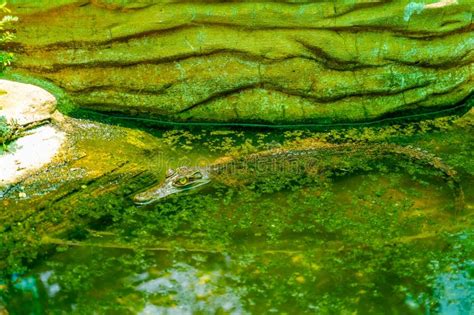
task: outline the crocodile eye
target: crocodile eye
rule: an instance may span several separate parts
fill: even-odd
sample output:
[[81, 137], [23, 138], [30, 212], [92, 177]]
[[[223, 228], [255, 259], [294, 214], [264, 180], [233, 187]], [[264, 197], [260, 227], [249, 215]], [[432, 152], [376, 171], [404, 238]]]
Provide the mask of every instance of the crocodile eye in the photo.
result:
[[179, 179], [178, 182], [180, 185], [184, 185], [188, 183], [188, 179], [187, 177], [183, 177]]
[[168, 178], [174, 175], [176, 172], [175, 170], [170, 168], [170, 169], [167, 170], [166, 174], [166, 178]]

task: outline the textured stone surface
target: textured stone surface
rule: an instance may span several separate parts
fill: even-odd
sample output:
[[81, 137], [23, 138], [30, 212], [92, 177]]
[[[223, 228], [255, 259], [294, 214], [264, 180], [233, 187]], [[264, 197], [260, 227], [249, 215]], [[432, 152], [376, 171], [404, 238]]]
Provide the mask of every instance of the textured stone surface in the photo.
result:
[[25, 136], [16, 141], [8, 153], [0, 150], [0, 188], [9, 185], [14, 184], [51, 162], [56, 155], [60, 152], [60, 149], [65, 140], [65, 134], [49, 124], [35, 129], [31, 131]]
[[[57, 155], [66, 138], [66, 134], [59, 130], [57, 126], [47, 125], [27, 131], [24, 136], [9, 145], [8, 150], [4, 150], [0, 145], [0, 188], [16, 183], [47, 164]], [[12, 120], [21, 125], [25, 125], [47, 119], [52, 119], [56, 106], [56, 100], [54, 96], [48, 92], [37, 86], [4, 80], [0, 80], [0, 90], [4, 92], [0, 96], [0, 116], [5, 116], [9, 121]], [[60, 118], [60, 114], [54, 116]], [[0, 200], [2, 195], [0, 190]]]
[[274, 123], [303, 122], [331, 123], [374, 120], [389, 115], [403, 115], [406, 110], [436, 110], [457, 104], [473, 93], [472, 77], [474, 50], [471, 19], [474, 2], [468, 0], [428, 1], [423, 2], [397, 1], [344, 2], [286, 1], [263, 2], [257, 1], [226, 2], [222, 1], [144, 1], [106, 0], [78, 1], [68, 0], [40, 2], [29, 0], [12, 0], [13, 10], [20, 18], [16, 43], [12, 47], [19, 53], [15, 70], [49, 79], [66, 90], [79, 106], [101, 111], [119, 111], [177, 121], [267, 122]]
[[24, 125], [51, 118], [51, 116], [56, 109], [56, 105], [57, 103], [55, 97], [47, 91], [34, 85], [26, 84], [5, 80], [0, 80], [0, 91], [5, 91], [0, 94], [0, 116], [5, 116], [9, 120], [15, 120], [19, 125]]

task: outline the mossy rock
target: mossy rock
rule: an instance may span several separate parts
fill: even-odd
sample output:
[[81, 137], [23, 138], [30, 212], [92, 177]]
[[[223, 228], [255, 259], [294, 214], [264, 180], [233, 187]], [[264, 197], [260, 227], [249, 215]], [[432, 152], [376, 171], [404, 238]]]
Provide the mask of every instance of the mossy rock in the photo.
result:
[[356, 1], [342, 3], [301, 1], [259, 2], [255, 1], [235, 2], [208, 1], [196, 2], [174, 1], [145, 2], [112, 0], [75, 1], [69, 0], [53, 1], [43, 4], [29, 0], [9, 1], [20, 20], [17, 31], [17, 42], [11, 45], [18, 52], [15, 71], [48, 79], [65, 89], [78, 106], [99, 111], [111, 111], [175, 121], [286, 123], [320, 123], [365, 122], [389, 116], [404, 116], [407, 111], [432, 112], [455, 106], [471, 96], [474, 47], [471, 25], [474, 3], [469, 0], [412, 2], [404, 1], [363, 3]]

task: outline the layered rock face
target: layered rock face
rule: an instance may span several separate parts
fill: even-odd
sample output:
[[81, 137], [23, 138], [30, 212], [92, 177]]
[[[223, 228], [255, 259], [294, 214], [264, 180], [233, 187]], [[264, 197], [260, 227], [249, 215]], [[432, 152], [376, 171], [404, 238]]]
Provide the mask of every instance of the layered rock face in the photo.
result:
[[11, 47], [17, 51], [16, 71], [48, 79], [66, 90], [78, 106], [99, 111], [111, 111], [175, 121], [290, 123], [329, 123], [370, 121], [389, 116], [402, 116], [408, 111], [435, 111], [464, 102], [473, 91], [472, 76], [474, 53], [474, 40], [471, 21], [474, 2], [469, 0], [453, 0], [416, 2], [402, 1], [210, 1], [194, 1], [58, 0], [54, 1], [10, 0], [14, 13], [21, 18], [17, 30], [17, 42]]

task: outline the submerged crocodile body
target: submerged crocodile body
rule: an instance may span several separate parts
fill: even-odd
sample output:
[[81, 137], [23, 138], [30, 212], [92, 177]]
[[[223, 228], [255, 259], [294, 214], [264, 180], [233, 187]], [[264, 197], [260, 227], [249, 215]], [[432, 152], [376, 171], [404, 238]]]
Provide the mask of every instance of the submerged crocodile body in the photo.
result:
[[395, 163], [387, 163], [400, 168], [400, 162], [410, 163], [409, 165], [420, 166], [434, 171], [445, 179], [453, 189], [455, 209], [460, 212], [464, 206], [464, 196], [460, 181], [455, 170], [434, 155], [420, 149], [409, 146], [402, 146], [391, 144], [344, 144], [340, 145], [326, 144], [320, 144], [302, 149], [277, 149], [265, 151], [238, 158], [222, 158], [209, 165], [202, 167], [180, 167], [175, 170], [169, 169], [164, 182], [157, 184], [134, 196], [133, 199], [136, 204], [148, 204], [175, 193], [192, 190], [211, 182], [217, 182], [229, 186], [245, 185], [254, 182], [260, 182], [266, 180], [272, 180], [272, 176], [276, 176], [290, 180], [301, 176], [322, 177], [340, 173], [345, 174], [361, 171], [371, 170], [374, 162], [390, 159]]

